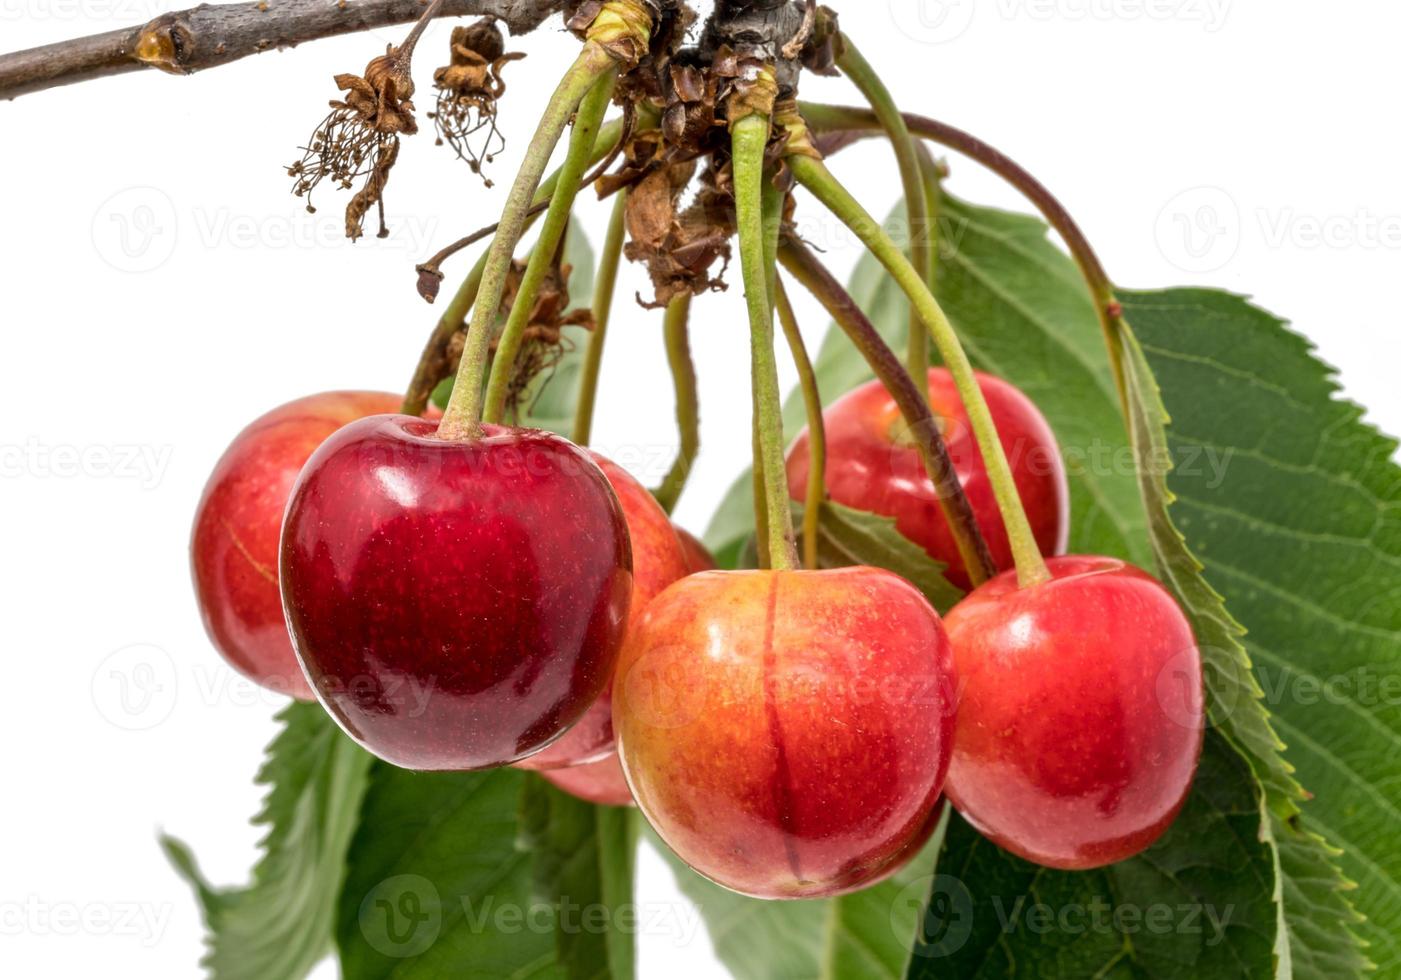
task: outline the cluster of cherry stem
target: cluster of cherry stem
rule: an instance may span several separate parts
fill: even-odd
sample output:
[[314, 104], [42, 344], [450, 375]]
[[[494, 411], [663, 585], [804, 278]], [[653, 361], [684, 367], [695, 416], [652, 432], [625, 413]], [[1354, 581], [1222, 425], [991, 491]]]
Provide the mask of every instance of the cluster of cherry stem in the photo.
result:
[[[814, 295], [851, 339], [896, 401], [913, 435], [972, 581], [977, 585], [996, 572], [923, 393], [931, 339], [963, 402], [1005, 525], [1021, 586], [1032, 586], [1050, 577], [1015, 487], [1010, 465], [967, 355], [932, 290], [938, 253], [932, 213], [939, 196], [939, 171], [920, 140], [927, 139], [967, 153], [1023, 189], [1065, 239], [1094, 293], [1121, 386], [1117, 356], [1121, 311], [1093, 250], [1053, 196], [1016, 164], [971, 136], [931, 120], [902, 114], [868, 62], [846, 38], [838, 65], [866, 97], [870, 111], [804, 104], [775, 111], [773, 77], [769, 68], [729, 109], [736, 222], [751, 345], [755, 504], [758, 550], [762, 566], [791, 571], [800, 562], [784, 465], [784, 438], [775, 345], [776, 319], [795, 361], [809, 426], [812, 458], [803, 509], [802, 565], [818, 567], [825, 453], [820, 392], [787, 294], [777, 274], [778, 264]], [[524, 157], [491, 245], [451, 301], [429, 348], [456, 331], [472, 310], [465, 348], [439, 432], [446, 439], [474, 439], [504, 418], [512, 374], [537, 294], [565, 235], [586, 168], [613, 154], [624, 135], [622, 122], [603, 123], [621, 66], [609, 49], [590, 36], [555, 92]], [[783, 230], [784, 197], [765, 164], [776, 128], [786, 138], [784, 162], [794, 178], [859, 238], [902, 290], [912, 306], [908, 348], [902, 364], [856, 304], [806, 245]], [[809, 128], [849, 139], [883, 132], [893, 146], [905, 194], [910, 241], [906, 252], [829, 171], [814, 148]], [[687, 331], [690, 297], [672, 301], [665, 316], [666, 349], [676, 386], [681, 452], [655, 495], [669, 512], [675, 505], [699, 447], [696, 387]], [[593, 302], [594, 326], [584, 360], [573, 438], [586, 445], [591, 435], [598, 381], [625, 234], [625, 191], [619, 191], [603, 248]], [[515, 247], [544, 206], [544, 223], [495, 351], [490, 348]], [[572, 117], [575, 121], [564, 162], [554, 175], [544, 180], [546, 165]], [[422, 388], [417, 377], [404, 410], [422, 412]]]

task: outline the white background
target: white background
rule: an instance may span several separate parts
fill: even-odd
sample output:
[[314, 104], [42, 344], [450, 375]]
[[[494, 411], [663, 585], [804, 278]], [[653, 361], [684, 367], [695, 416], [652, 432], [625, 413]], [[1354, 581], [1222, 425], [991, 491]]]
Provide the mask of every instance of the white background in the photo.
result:
[[[311, 44], [184, 80], [147, 72], [0, 102], [0, 523], [0, 587], [7, 689], [0, 725], [6, 767], [0, 825], [0, 970], [10, 976], [184, 977], [194, 975], [202, 931], [191, 895], [166, 867], [154, 841], [159, 827], [190, 839], [215, 882], [241, 882], [256, 852], [254, 773], [277, 703], [224, 669], [203, 635], [187, 582], [186, 547], [190, 518], [206, 475], [234, 432], [264, 410], [305, 393], [344, 387], [401, 389], [437, 314], [415, 296], [413, 265], [445, 242], [496, 218], [502, 201], [423, 135], [408, 144], [388, 190], [394, 238], [351, 245], [337, 238], [344, 198], [325, 193], [314, 217], [289, 195], [283, 167], [323, 112], [334, 72], [357, 71], [398, 31]], [[1401, 134], [1394, 120], [1394, 40], [1401, 32], [1401, 7], [1362, 0], [1321, 5], [1294, 0], [868, 0], [847, 4], [846, 25], [905, 105], [969, 128], [1028, 164], [1077, 214], [1119, 282], [1136, 288], [1198, 283], [1250, 293], [1310, 337], [1382, 428], [1401, 432], [1394, 291], [1401, 262]], [[693, 328], [702, 388], [705, 451], [678, 518], [697, 531], [748, 454], [744, 315], [738, 290], [699, 303]], [[605, 368], [597, 441], [620, 454], [643, 447], [638, 475], [655, 478], [673, 443], [658, 318], [623, 302]], [[0, 49], [15, 49], [140, 22], [166, 9], [158, 0], [0, 0]], [[575, 43], [552, 26], [518, 44], [532, 56], [508, 70], [507, 126], [512, 145], [493, 170], [507, 184], [534, 117]], [[680, 940], [678, 911], [670, 933], [643, 937], [643, 977], [723, 977], [703, 935]], [[882, 215], [899, 186], [886, 152], [875, 144], [844, 153], [834, 167]], [[134, 719], [121, 712], [112, 676], [139, 663], [154, 664], [152, 708]], [[1015, 196], [973, 165], [955, 160], [951, 189], [977, 201], [1018, 207]], [[651, 855], [643, 862], [641, 900], [675, 902], [667, 870]], [[420, 88], [446, 45], [447, 25], [434, 27], [420, 48]], [[841, 81], [809, 81], [807, 97], [852, 102], [856, 95]], [[808, 303], [799, 312], [813, 342], [826, 323]], [[828, 255], [843, 276], [856, 258], [849, 246]], [[638, 270], [627, 269], [620, 298], [644, 285]], [[585, 209], [597, 238], [606, 210], [593, 202]], [[67, 470], [76, 450], [84, 473]]]

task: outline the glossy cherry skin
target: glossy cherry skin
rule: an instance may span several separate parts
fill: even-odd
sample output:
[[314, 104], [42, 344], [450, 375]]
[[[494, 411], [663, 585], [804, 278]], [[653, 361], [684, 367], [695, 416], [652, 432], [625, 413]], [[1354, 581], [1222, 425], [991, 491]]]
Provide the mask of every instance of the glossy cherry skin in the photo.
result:
[[[834, 503], [894, 518], [898, 531], [948, 567], [946, 577], [964, 591], [971, 585], [934, 488], [895, 401], [878, 381], [869, 382], [839, 399], [823, 412], [827, 442], [826, 488]], [[1015, 387], [991, 375], [976, 375], [1012, 467], [1017, 488], [1039, 545], [1045, 555], [1064, 552], [1069, 530], [1069, 494], [1064, 465], [1052, 430], [1033, 403]], [[962, 402], [946, 368], [930, 368], [928, 375], [929, 401], [955, 469], [998, 568], [1012, 567], [1011, 549], [984, 463]], [[789, 452], [787, 466], [790, 493], [796, 501], [804, 499], [810, 462], [809, 436], [805, 428]]]
[[692, 574], [703, 571], [713, 570], [718, 567], [713, 556], [701, 541], [690, 532], [679, 526], [674, 526], [683, 551], [685, 555], [688, 572]]
[[1015, 571], [998, 576], [969, 595], [946, 617], [961, 686], [954, 754], [945, 791], [953, 805], [982, 833], [1003, 848], [1042, 865], [1073, 870], [1093, 868], [1129, 858], [1151, 845], [1175, 819], [1189, 792], [1201, 751], [1204, 724], [1201, 658], [1190, 625], [1172, 596], [1153, 577], [1117, 559], [1073, 556], [1049, 559], [1053, 581], [1018, 590]]
[[319, 444], [345, 424], [363, 417], [397, 411], [401, 397], [379, 392], [342, 391], [311, 395], [276, 408], [251, 423], [232, 442], [212, 471], [196, 513], [191, 540], [191, 567], [198, 605], [207, 631], [216, 648], [237, 670], [266, 687], [305, 700], [315, 697], [297, 661], [287, 630], [278, 587], [278, 545], [284, 511], [297, 475]]
[[560, 790], [591, 803], [617, 807], [636, 806], [628, 787], [616, 752], [610, 752], [600, 761], [572, 767], [542, 771], [540, 775]]
[[[633, 560], [633, 586], [629, 619], [633, 623], [651, 599], [675, 581], [688, 574], [685, 554], [669, 518], [649, 491], [624, 469], [596, 452], [589, 451], [589, 455], [604, 473], [618, 498], [628, 529]], [[611, 682], [583, 718], [562, 737], [544, 750], [519, 763], [521, 769], [548, 770], [597, 762], [614, 753], [615, 741], [612, 719]]]
[[632, 585], [629, 543], [620, 507], [604, 475], [579, 447], [545, 432], [488, 426], [483, 438], [465, 443], [438, 439], [436, 423], [404, 416], [378, 416], [345, 426], [317, 450], [297, 481], [285, 518], [281, 551], [282, 597], [297, 653], [323, 704], [350, 735], [379, 757], [401, 767], [424, 770], [475, 770], [513, 763], [539, 751], [577, 722], [610, 680], [624, 633]]
[[652, 601], [626, 645], [617, 672], [614, 715], [623, 767], [639, 807], [667, 844], [699, 873], [732, 890], [761, 898], [814, 898], [852, 892], [881, 879], [918, 851], [932, 831], [951, 748], [955, 683], [950, 646], [937, 614], [913, 586], [891, 573], [869, 567], [818, 572], [705, 572], [683, 579]]

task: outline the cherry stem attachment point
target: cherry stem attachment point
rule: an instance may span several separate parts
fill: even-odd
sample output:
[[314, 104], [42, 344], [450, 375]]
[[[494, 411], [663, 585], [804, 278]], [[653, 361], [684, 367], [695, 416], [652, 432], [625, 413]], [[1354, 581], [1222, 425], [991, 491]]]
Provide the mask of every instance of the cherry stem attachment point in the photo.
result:
[[929, 406], [926, 387], [917, 386], [896, 355], [842, 284], [824, 267], [811, 249], [793, 237], [785, 237], [778, 256], [791, 275], [815, 296], [856, 347], [896, 403], [908, 427], [936, 493], [936, 497], [971, 582], [977, 586], [998, 572]]
[[770, 117], [754, 111], [731, 122], [735, 201], [746, 302], [749, 316], [755, 409], [757, 453], [755, 459], [755, 481], [762, 475], [764, 504], [761, 510], [766, 528], [769, 567], [778, 570], [793, 570], [797, 565], [791, 510], [788, 500], [778, 375], [774, 346], [773, 315], [769, 284], [773, 267], [765, 260], [770, 252], [767, 243], [777, 231], [765, 228], [764, 199], [765, 190], [764, 157], [770, 134]]
[[600, 256], [600, 263], [595, 281], [592, 308], [593, 326], [581, 371], [579, 392], [571, 440], [582, 447], [590, 443], [603, 355], [612, 309], [626, 230], [625, 218], [627, 195], [625, 190], [618, 193]]
[[[487, 254], [481, 284], [454, 388], [438, 432], [445, 439], [475, 439], [481, 437], [484, 400], [483, 383], [489, 349], [514, 250], [523, 231], [527, 213], [551, 155], [570, 118], [601, 77], [617, 68], [615, 60], [601, 44], [589, 40], [556, 89], [533, 137], [507, 199], [500, 226]], [[571, 188], [562, 180], [555, 197]]]
[[675, 411], [680, 445], [677, 457], [660, 485], [654, 492], [654, 496], [669, 515], [673, 512], [686, 485], [692, 468], [700, 450], [699, 407], [696, 375], [689, 342], [689, 319], [692, 297], [688, 291], [673, 299], [667, 308], [664, 323], [665, 346], [675, 393]]
[[805, 497], [802, 534], [804, 566], [812, 570], [820, 568], [818, 551], [821, 509], [826, 497], [825, 483], [826, 441], [822, 402], [816, 375], [786, 290], [780, 280], [776, 279], [775, 295], [778, 317], [797, 370], [808, 423], [810, 461]]

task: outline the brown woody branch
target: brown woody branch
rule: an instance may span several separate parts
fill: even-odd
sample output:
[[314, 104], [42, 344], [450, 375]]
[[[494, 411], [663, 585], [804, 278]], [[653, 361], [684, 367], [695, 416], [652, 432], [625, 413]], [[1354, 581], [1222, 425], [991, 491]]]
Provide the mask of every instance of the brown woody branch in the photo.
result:
[[[49, 88], [117, 74], [152, 68], [175, 74], [190, 74], [274, 49], [281, 49], [318, 39], [417, 21], [427, 6], [426, 0], [305, 0], [260, 0], [250, 3], [210, 5], [164, 14], [144, 25], [0, 55], [0, 99], [6, 100]], [[515, 34], [528, 33], [565, 6], [564, 0], [445, 0], [440, 16], [496, 16]]]

